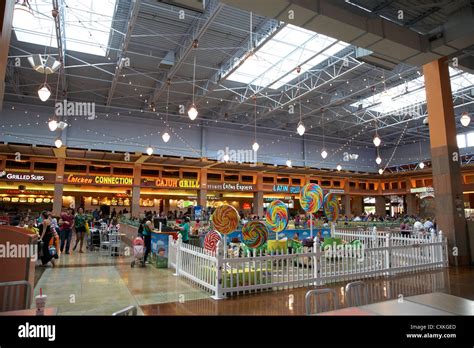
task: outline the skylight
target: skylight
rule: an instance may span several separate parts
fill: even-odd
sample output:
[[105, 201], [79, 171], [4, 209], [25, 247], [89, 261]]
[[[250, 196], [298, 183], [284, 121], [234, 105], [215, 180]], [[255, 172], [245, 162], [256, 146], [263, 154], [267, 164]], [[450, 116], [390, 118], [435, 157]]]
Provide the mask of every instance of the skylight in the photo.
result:
[[[384, 101], [383, 99], [384, 91], [354, 103], [350, 105], [357, 108], [362, 103], [362, 107], [380, 113], [389, 113], [414, 105], [421, 103], [426, 103], [426, 96], [424, 86], [424, 76], [420, 76], [420, 77], [398, 86], [387, 89], [388, 95]], [[460, 90], [474, 85], [474, 75], [450, 67], [449, 70], [451, 78], [451, 84], [452, 92], [454, 93]]]
[[[69, 50], [102, 56], [106, 56], [107, 50], [114, 12], [115, 12], [116, 0], [73, 0], [75, 1], [65, 1], [64, 16], [66, 43], [66, 49]], [[18, 23], [14, 21], [14, 29], [17, 40], [43, 46], [57, 48], [56, 34], [54, 27], [54, 21], [51, 15], [52, 3], [50, 0], [34, 0], [30, 2], [35, 18], [31, 22], [25, 23]]]
[[[289, 82], [297, 78], [298, 74], [295, 69], [299, 65], [301, 65], [301, 74], [313, 68], [320, 63], [326, 60], [350, 45], [324, 35], [320, 34], [291, 25], [287, 25], [271, 39], [261, 46], [257, 48], [255, 53], [245, 60], [243, 64], [227, 77], [228, 80], [255, 85], [261, 87], [269, 87], [273, 89], [278, 89]], [[303, 63], [308, 60], [306, 64]]]

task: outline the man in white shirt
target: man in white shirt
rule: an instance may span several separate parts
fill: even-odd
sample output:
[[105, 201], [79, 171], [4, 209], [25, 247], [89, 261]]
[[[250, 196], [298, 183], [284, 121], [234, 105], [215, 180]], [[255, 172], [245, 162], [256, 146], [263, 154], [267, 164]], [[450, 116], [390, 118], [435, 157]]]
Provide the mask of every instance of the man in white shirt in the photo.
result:
[[424, 225], [423, 226], [426, 231], [430, 231], [434, 226], [434, 225], [429, 218], [424, 222]]
[[423, 224], [418, 220], [414, 223], [413, 228], [416, 232], [417, 231], [421, 230], [423, 228]]

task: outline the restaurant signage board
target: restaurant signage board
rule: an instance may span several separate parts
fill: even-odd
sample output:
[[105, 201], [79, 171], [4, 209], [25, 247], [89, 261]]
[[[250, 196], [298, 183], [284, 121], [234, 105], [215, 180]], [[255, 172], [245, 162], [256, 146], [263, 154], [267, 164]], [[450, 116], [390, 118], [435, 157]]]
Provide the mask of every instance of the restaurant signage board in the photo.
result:
[[422, 187], [418, 188], [411, 188], [410, 191], [412, 193], [419, 193], [434, 192], [434, 188], [432, 187]]
[[158, 188], [184, 189], [199, 189], [200, 185], [199, 181], [195, 179], [182, 179], [166, 178], [162, 178], [150, 179], [146, 178], [142, 180], [142, 186]]
[[16, 172], [12, 172], [2, 171], [0, 174], [0, 180], [14, 181], [25, 182], [54, 182], [55, 177], [55, 173], [34, 173]]
[[98, 185], [104, 185], [127, 186], [132, 186], [133, 182], [133, 177], [108, 176], [98, 175], [96, 176], [78, 175], [69, 174], [66, 178], [65, 183], [70, 184]]
[[208, 190], [225, 191], [229, 191], [248, 192], [254, 191], [256, 190], [256, 186], [252, 184], [231, 183], [223, 182], [225, 183], [213, 184], [208, 184], [207, 187]]
[[300, 186], [284, 185], [273, 185], [272, 190], [274, 192], [283, 192], [292, 194], [296, 194], [300, 193], [301, 189], [301, 187]]

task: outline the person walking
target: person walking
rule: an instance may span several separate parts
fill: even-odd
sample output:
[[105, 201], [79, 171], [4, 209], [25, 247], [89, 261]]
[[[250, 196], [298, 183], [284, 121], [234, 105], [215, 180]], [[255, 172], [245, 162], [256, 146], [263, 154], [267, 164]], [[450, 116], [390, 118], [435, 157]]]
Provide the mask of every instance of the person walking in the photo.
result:
[[182, 235], [182, 241], [187, 244], [189, 241], [190, 223], [190, 221], [189, 217], [185, 217], [184, 220], [184, 222], [179, 225], [178, 229], [179, 233]]
[[50, 247], [54, 241], [54, 233], [51, 227], [51, 222], [48, 216], [48, 212], [44, 211], [41, 215], [42, 219], [42, 222], [39, 227], [39, 231], [40, 237], [39, 239], [41, 243], [42, 253], [41, 260], [42, 266], [46, 266], [50, 261], [55, 268], [55, 264], [54, 260], [58, 258], [57, 250]]
[[144, 261], [145, 263], [149, 263], [147, 260], [148, 256], [151, 251], [151, 235], [153, 228], [152, 222], [148, 220], [144, 225], [142, 230], [141, 233], [144, 238], [145, 246], [145, 250]]
[[65, 254], [69, 254], [72, 235], [72, 231], [74, 223], [74, 214], [72, 209], [68, 207], [67, 211], [61, 214], [59, 222], [60, 238], [60, 249], [63, 254], [65, 247]]
[[83, 253], [82, 249], [84, 237], [86, 233], [86, 217], [84, 214], [83, 208], [81, 207], [80, 207], [77, 212], [77, 213], [74, 218], [74, 227], [76, 235], [76, 239], [74, 247], [73, 246], [73, 251], [75, 251], [78, 243], [79, 243], [79, 253]]

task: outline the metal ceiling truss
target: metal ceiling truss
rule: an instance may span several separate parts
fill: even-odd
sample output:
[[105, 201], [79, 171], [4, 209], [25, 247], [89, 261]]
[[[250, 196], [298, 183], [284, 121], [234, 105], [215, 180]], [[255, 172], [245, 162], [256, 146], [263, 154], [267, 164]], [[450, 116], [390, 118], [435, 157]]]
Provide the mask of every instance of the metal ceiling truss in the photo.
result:
[[66, 58], [66, 47], [65, 24], [65, 9], [66, 5], [64, 0], [52, 0], [53, 8], [56, 12], [56, 16], [53, 16], [54, 20], [58, 51], [59, 56], [59, 60], [61, 63], [61, 70], [57, 73], [61, 74], [60, 79], [62, 92], [64, 96], [67, 96], [68, 87], [66, 73], [65, 74]]

